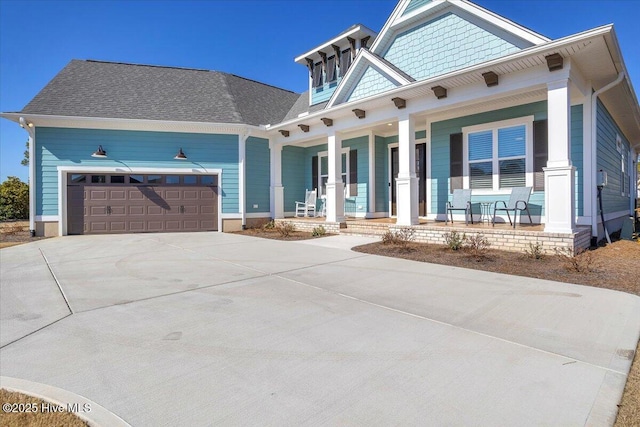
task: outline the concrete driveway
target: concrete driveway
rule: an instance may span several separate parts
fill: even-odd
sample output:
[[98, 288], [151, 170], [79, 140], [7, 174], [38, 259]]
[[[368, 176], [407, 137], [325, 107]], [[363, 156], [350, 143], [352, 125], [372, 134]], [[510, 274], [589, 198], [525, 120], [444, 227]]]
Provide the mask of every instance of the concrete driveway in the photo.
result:
[[221, 233], [171, 234], [63, 237], [5, 249], [0, 252], [1, 283], [0, 375], [53, 385], [93, 400], [134, 426], [217, 425], [605, 425], [613, 423], [640, 331], [640, 297], [614, 291], [379, 257], [348, 251], [349, 246], [368, 239], [339, 236], [303, 242], [281, 242]]

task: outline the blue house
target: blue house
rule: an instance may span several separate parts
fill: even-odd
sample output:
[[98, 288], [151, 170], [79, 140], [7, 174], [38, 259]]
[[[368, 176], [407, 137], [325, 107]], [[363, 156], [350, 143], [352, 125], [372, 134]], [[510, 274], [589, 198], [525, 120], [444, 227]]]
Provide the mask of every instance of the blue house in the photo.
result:
[[[400, 0], [379, 34], [359, 24], [294, 58], [308, 76], [309, 91], [299, 94], [222, 72], [93, 61], [72, 60], [22, 111], [2, 113], [3, 117], [21, 124], [30, 134], [31, 229], [39, 235], [205, 230], [232, 231], [269, 219], [297, 221], [298, 227], [320, 223], [339, 233], [349, 215], [357, 225], [384, 217], [394, 227], [413, 227], [420, 241], [440, 240], [432, 227], [447, 219], [447, 205], [456, 189], [472, 190], [472, 217], [480, 221], [481, 205], [508, 200], [513, 188], [530, 187], [529, 210], [537, 228], [487, 232], [493, 242], [526, 239], [579, 248], [621, 227], [635, 206], [636, 159], [640, 150], [640, 108], [611, 24], [554, 41], [465, 0]], [[293, 219], [296, 201], [304, 200], [306, 189], [316, 189], [319, 209], [325, 216], [309, 221]], [[453, 219], [463, 225], [466, 214], [458, 211]]]

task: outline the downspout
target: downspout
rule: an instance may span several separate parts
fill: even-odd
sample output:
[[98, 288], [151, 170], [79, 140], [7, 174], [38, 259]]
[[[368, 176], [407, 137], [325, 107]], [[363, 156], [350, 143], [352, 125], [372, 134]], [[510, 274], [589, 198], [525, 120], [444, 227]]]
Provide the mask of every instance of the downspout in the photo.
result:
[[[592, 142], [591, 146], [592, 153], [591, 160], [592, 158], [591, 173], [596, 173], [597, 169], [597, 100], [599, 95], [618, 85], [625, 77], [625, 72], [623, 71], [618, 74], [616, 79], [593, 93], [591, 101], [591, 114], [592, 112], [591, 123], [592, 128], [591, 132], [593, 144]], [[598, 215], [598, 208], [594, 209], [592, 204], [592, 239], [594, 236], [597, 242], [598, 235], [598, 229], [597, 225]], [[603, 213], [601, 213], [603, 229], [608, 242], [611, 243], [609, 235], [607, 231]]]
[[25, 121], [24, 117], [19, 117], [19, 123], [22, 128], [26, 130], [29, 136], [29, 210], [29, 228], [31, 237], [35, 237], [36, 232], [35, 225], [35, 187], [36, 183], [35, 176], [35, 131], [33, 123]]

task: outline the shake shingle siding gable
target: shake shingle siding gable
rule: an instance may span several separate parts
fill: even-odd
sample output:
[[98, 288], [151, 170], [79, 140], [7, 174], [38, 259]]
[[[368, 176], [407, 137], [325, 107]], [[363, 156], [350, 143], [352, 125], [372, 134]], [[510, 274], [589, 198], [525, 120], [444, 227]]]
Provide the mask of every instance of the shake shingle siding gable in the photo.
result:
[[215, 71], [79, 60], [73, 60], [21, 111], [26, 114], [177, 121], [244, 124], [257, 125], [279, 122], [284, 117], [299, 96], [295, 93], [229, 74]]

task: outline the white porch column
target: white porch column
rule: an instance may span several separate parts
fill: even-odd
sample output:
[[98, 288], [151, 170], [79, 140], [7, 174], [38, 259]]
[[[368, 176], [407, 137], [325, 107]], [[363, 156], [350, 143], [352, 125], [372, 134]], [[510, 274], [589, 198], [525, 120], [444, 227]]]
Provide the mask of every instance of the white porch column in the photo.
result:
[[398, 176], [396, 181], [397, 209], [397, 225], [413, 225], [419, 223], [418, 216], [418, 179], [416, 175], [415, 160], [415, 121], [409, 114], [399, 117], [399, 146], [398, 153], [399, 165]]
[[274, 143], [270, 140], [270, 162], [271, 166], [270, 173], [270, 211], [272, 218], [284, 218], [284, 188], [282, 184], [282, 145]]
[[562, 233], [572, 233], [575, 229], [575, 168], [571, 165], [570, 146], [571, 136], [569, 79], [562, 79], [548, 84], [548, 159], [547, 166], [544, 170], [545, 182], [545, 213], [546, 219], [545, 232]]
[[341, 138], [333, 132], [328, 135], [328, 180], [326, 190], [326, 204], [327, 202], [326, 219], [327, 222], [345, 222], [344, 209], [344, 184], [342, 180], [342, 160], [341, 156], [342, 142]]

